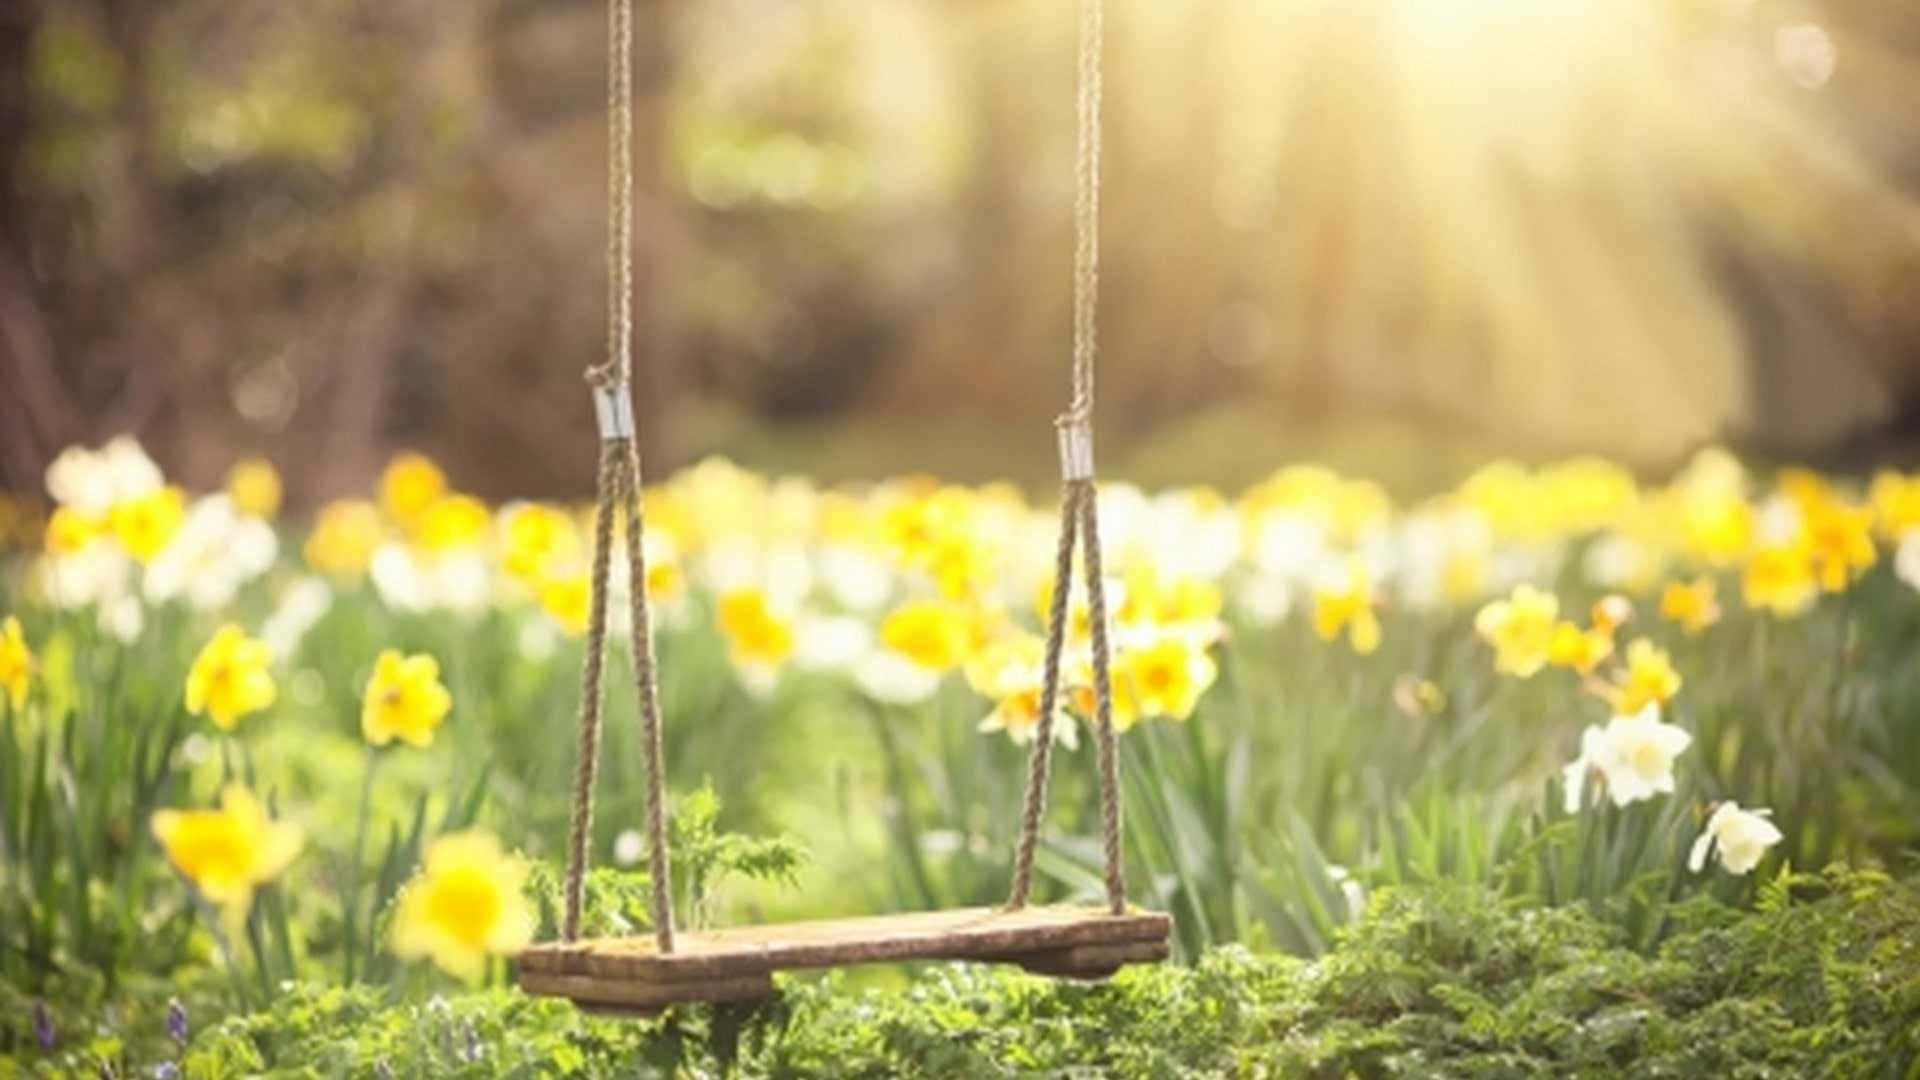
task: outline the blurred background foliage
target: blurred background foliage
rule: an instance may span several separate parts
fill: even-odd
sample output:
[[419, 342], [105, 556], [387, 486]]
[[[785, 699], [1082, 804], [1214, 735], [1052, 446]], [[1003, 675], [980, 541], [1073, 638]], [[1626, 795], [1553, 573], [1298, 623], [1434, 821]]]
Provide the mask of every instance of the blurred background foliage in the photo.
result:
[[[1447, 480], [1491, 450], [1537, 457], [1587, 448], [1660, 469], [1712, 437], [1829, 465], [1908, 452], [1920, 420], [1920, 11], [1906, 0], [1348, 0], [1200, 5], [1114, 0], [1109, 15], [1102, 456], [1133, 479], [1244, 481], [1302, 453], [1411, 485]], [[580, 493], [591, 475], [588, 402], [578, 372], [603, 347], [604, 17], [600, 0], [330, 0], [238, 6], [213, 0], [11, 0], [0, 27], [0, 485], [31, 489], [58, 448], [131, 431], [190, 486], [208, 487], [238, 454], [269, 453], [300, 503], [360, 488], [396, 447], [429, 451], [484, 495]], [[637, 67], [639, 394], [654, 468], [722, 450], [759, 467], [849, 476], [924, 469], [959, 479], [1045, 479], [1052, 450], [1046, 423], [1064, 397], [1072, 156], [1073, 5], [946, 0], [640, 0]]]

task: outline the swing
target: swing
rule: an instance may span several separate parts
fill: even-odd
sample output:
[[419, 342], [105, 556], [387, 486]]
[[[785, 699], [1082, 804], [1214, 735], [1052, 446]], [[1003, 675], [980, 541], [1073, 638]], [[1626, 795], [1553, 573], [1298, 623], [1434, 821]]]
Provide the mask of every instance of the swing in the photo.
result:
[[1072, 395], [1068, 411], [1056, 422], [1063, 481], [1055, 582], [1070, 582], [1076, 545], [1081, 546], [1090, 613], [1107, 904], [1029, 907], [1033, 859], [1046, 798], [1069, 588], [1052, 589], [1038, 725], [1032, 745], [1009, 901], [1004, 907], [923, 912], [676, 933], [673, 925], [657, 680], [646, 589], [630, 588], [632, 659], [643, 726], [653, 932], [649, 937], [579, 939], [600, 732], [609, 568], [616, 509], [625, 513], [630, 582], [645, 582], [640, 468], [631, 405], [631, 0], [610, 0], [609, 357], [588, 369], [601, 441], [589, 625], [560, 942], [534, 945], [518, 954], [519, 984], [527, 993], [563, 997], [591, 1011], [645, 1015], [680, 1002], [750, 1002], [773, 994], [773, 971], [916, 960], [1008, 962], [1040, 974], [1077, 979], [1104, 979], [1126, 964], [1161, 961], [1169, 954], [1170, 917], [1129, 907], [1125, 900], [1117, 748], [1111, 713], [1110, 653], [1098, 529], [1091, 432], [1097, 296], [1102, 0], [1082, 0], [1079, 14], [1078, 129]]

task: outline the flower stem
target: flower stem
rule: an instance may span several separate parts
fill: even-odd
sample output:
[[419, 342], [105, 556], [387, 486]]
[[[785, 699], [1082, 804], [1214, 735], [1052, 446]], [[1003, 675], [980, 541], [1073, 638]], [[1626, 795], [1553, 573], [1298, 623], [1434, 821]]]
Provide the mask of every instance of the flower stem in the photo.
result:
[[[369, 820], [374, 774], [378, 758], [378, 749], [369, 744], [358, 806], [356, 830], [352, 857], [349, 869], [349, 885], [343, 900], [344, 945], [344, 982], [350, 986], [355, 980], [359, 940], [357, 922], [364, 855], [365, 837]], [[372, 916], [369, 912], [369, 925], [365, 928], [370, 934]]]

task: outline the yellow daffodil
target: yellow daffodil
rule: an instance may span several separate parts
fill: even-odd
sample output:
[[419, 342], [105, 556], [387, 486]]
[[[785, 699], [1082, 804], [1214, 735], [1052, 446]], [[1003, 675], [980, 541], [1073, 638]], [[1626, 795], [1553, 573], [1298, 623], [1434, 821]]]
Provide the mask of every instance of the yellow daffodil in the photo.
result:
[[1477, 512], [1488, 524], [1495, 535], [1504, 538], [1537, 539], [1545, 530], [1547, 503], [1534, 476], [1524, 465], [1508, 460], [1497, 460], [1480, 467], [1462, 483], [1454, 495], [1459, 502]]
[[1626, 597], [1616, 594], [1609, 594], [1595, 601], [1590, 610], [1590, 624], [1593, 630], [1611, 636], [1633, 619], [1634, 606]]
[[1484, 595], [1487, 590], [1488, 562], [1486, 554], [1478, 550], [1455, 550], [1446, 555], [1441, 567], [1441, 596], [1448, 605], [1462, 606]]
[[[992, 711], [979, 723], [977, 730], [983, 733], [1005, 731], [1014, 743], [1024, 745], [1034, 739], [1038, 731], [1042, 692], [1038, 686], [1012, 692], [998, 699]], [[1057, 741], [1073, 747], [1077, 741], [1073, 722], [1063, 709], [1057, 708], [1051, 736]]]
[[1689, 636], [1697, 635], [1719, 620], [1721, 613], [1717, 600], [1715, 583], [1713, 577], [1703, 576], [1690, 583], [1676, 581], [1667, 583], [1662, 594], [1660, 609], [1661, 617], [1680, 625]]
[[1745, 569], [1742, 585], [1743, 597], [1748, 607], [1767, 611], [1779, 618], [1793, 617], [1805, 612], [1817, 598], [1817, 586], [1812, 559], [1806, 548], [1798, 543], [1768, 546], [1754, 552]]
[[1224, 596], [1219, 586], [1213, 582], [1194, 577], [1183, 577], [1172, 582], [1160, 595], [1157, 618], [1162, 624], [1175, 626], [1216, 625], [1224, 610]]
[[911, 490], [893, 495], [878, 517], [881, 542], [903, 565], [928, 575], [944, 596], [957, 601], [975, 593], [988, 577], [991, 565], [988, 551], [976, 537], [976, 521], [981, 512], [979, 495], [955, 486], [938, 486], [929, 481], [908, 480]]
[[677, 604], [685, 597], [687, 590], [686, 574], [678, 560], [671, 552], [650, 550], [647, 556], [646, 583], [649, 599], [657, 603], [671, 607]]
[[1368, 656], [1377, 649], [1381, 640], [1381, 625], [1373, 609], [1374, 598], [1371, 574], [1363, 564], [1354, 559], [1347, 566], [1344, 572], [1320, 583], [1314, 590], [1313, 628], [1322, 641], [1333, 641], [1345, 630], [1354, 652]]
[[1890, 541], [1897, 541], [1909, 532], [1920, 528], [1920, 474], [1905, 475], [1890, 469], [1876, 473], [1871, 483], [1869, 496], [1881, 535]]
[[513, 954], [531, 942], [535, 922], [533, 909], [523, 893], [529, 870], [523, 861], [505, 853], [496, 838], [483, 832], [471, 831], [441, 836], [428, 847], [422, 871], [405, 887], [396, 901], [392, 942], [393, 952], [404, 959], [429, 958], [441, 969], [461, 979], [474, 982], [483, 974], [488, 956]]
[[434, 504], [447, 493], [446, 475], [430, 459], [418, 453], [406, 452], [395, 457], [384, 470], [380, 485], [380, 506], [391, 518], [410, 528]]
[[[1077, 658], [1063, 676], [1067, 676], [1067, 695], [1072, 708], [1091, 725], [1097, 724], [1097, 697], [1094, 674], [1090, 657]], [[1137, 697], [1135, 680], [1125, 677], [1116, 669], [1110, 672], [1109, 695], [1113, 728], [1117, 732], [1126, 732], [1143, 718], [1141, 705]]]
[[1780, 470], [1776, 478], [1775, 488], [1805, 514], [1831, 503], [1835, 497], [1825, 477], [1807, 467], [1791, 466]]
[[1626, 668], [1612, 689], [1610, 695], [1615, 711], [1622, 714], [1637, 714], [1650, 704], [1664, 706], [1680, 689], [1683, 681], [1672, 665], [1669, 654], [1647, 638], [1639, 638], [1629, 644], [1626, 654]]
[[1543, 516], [1553, 531], [1563, 535], [1596, 531], [1617, 520], [1636, 503], [1638, 495], [1637, 484], [1631, 472], [1619, 465], [1596, 457], [1579, 457], [1544, 467], [1538, 474], [1538, 488], [1544, 502]]
[[230, 470], [227, 477], [226, 490], [234, 505], [244, 513], [270, 521], [278, 514], [283, 498], [283, 487], [280, 475], [270, 462], [261, 458], [249, 458], [236, 463]]
[[314, 569], [336, 577], [356, 577], [365, 573], [383, 538], [384, 531], [378, 510], [372, 503], [360, 500], [338, 500], [323, 506], [304, 548], [305, 559]]
[[793, 623], [774, 611], [765, 592], [756, 588], [743, 588], [722, 593], [718, 599], [718, 624], [730, 645], [730, 655], [738, 669], [752, 681], [764, 684], [773, 677], [792, 655], [795, 643]]
[[491, 517], [484, 503], [470, 495], [452, 494], [437, 500], [415, 519], [414, 537], [423, 550], [433, 553], [443, 553], [475, 545], [485, 538], [491, 523]]
[[1508, 599], [1488, 603], [1476, 616], [1475, 629], [1494, 648], [1496, 669], [1519, 678], [1530, 677], [1546, 665], [1551, 656], [1559, 607], [1558, 597], [1525, 583], [1515, 586]]
[[503, 528], [502, 563], [507, 572], [525, 586], [534, 587], [555, 573], [558, 568], [574, 564], [581, 554], [581, 539], [572, 518], [560, 510], [543, 504], [533, 503], [514, 508], [506, 515]]
[[[1076, 581], [1070, 587], [1066, 616], [1065, 639], [1070, 646], [1085, 648], [1090, 644], [1093, 624], [1090, 599], [1085, 588]], [[1131, 605], [1131, 593], [1124, 581], [1109, 578], [1104, 581], [1105, 604], [1110, 628], [1117, 612], [1125, 610]], [[1035, 593], [1034, 612], [1043, 626], [1050, 620], [1054, 585], [1050, 578], [1041, 582]]]
[[926, 670], [944, 672], [960, 666], [970, 657], [975, 644], [976, 622], [970, 610], [958, 604], [939, 602], [913, 602], [900, 607], [887, 616], [880, 626], [880, 639], [889, 648]]
[[362, 734], [372, 746], [385, 746], [396, 738], [416, 747], [430, 747], [436, 730], [451, 709], [451, 695], [440, 681], [438, 664], [434, 657], [425, 654], [406, 656], [390, 648], [380, 654], [364, 693], [362, 716]]
[[942, 595], [950, 600], [959, 601], [976, 594], [989, 578], [992, 565], [987, 549], [970, 536], [953, 535], [941, 538], [926, 549], [918, 564], [932, 579]]
[[1408, 718], [1422, 720], [1439, 715], [1447, 708], [1448, 699], [1444, 690], [1436, 682], [1408, 673], [1397, 678], [1392, 689], [1392, 699], [1399, 710]]
[[1203, 646], [1190, 638], [1179, 635], [1168, 635], [1151, 645], [1127, 650], [1120, 656], [1114, 674], [1115, 682], [1126, 684], [1129, 696], [1139, 715], [1183, 721], [1191, 716], [1200, 698], [1216, 679], [1217, 667]]
[[150, 562], [164, 549], [178, 531], [185, 517], [184, 495], [177, 487], [162, 487], [114, 504], [109, 513], [109, 524], [115, 538], [124, 550], [142, 563]]
[[109, 531], [105, 522], [72, 507], [60, 506], [54, 509], [48, 518], [45, 530], [45, 548], [48, 554], [58, 556], [77, 554]]
[[1284, 467], [1246, 493], [1239, 504], [1242, 516], [1254, 522], [1273, 512], [1296, 514], [1317, 521], [1336, 542], [1351, 542], [1388, 518], [1393, 510], [1391, 500], [1384, 489], [1374, 482], [1346, 478], [1324, 465], [1301, 463]]
[[1122, 624], [1151, 626], [1169, 629], [1189, 630], [1208, 638], [1217, 638], [1222, 630], [1220, 620], [1224, 607], [1224, 597], [1218, 585], [1197, 577], [1163, 578], [1151, 563], [1142, 561], [1130, 569], [1122, 578], [1124, 585], [1123, 603], [1117, 608], [1116, 618]]
[[1681, 511], [1682, 534], [1687, 550], [1711, 566], [1724, 567], [1737, 562], [1751, 547], [1755, 532], [1755, 520], [1753, 509], [1740, 494], [1732, 491], [1709, 491], [1683, 499]]
[[1871, 532], [1874, 520], [1873, 510], [1866, 507], [1854, 507], [1836, 502], [1826, 502], [1806, 512], [1805, 523], [1808, 545], [1816, 577], [1822, 589], [1829, 592], [1841, 592], [1875, 564], [1877, 553]]
[[1548, 653], [1549, 661], [1556, 665], [1569, 668], [1581, 674], [1589, 674], [1613, 652], [1613, 642], [1611, 632], [1597, 627], [1583, 631], [1576, 623], [1562, 621], [1554, 626]]
[[271, 821], [259, 800], [243, 784], [233, 783], [223, 789], [218, 810], [159, 810], [152, 817], [151, 830], [172, 863], [208, 901], [227, 909], [230, 916], [244, 915], [251, 902], [254, 889], [278, 876], [299, 852], [304, 833], [296, 824]]
[[[1030, 743], [1038, 729], [1043, 677], [1044, 643], [1036, 636], [1020, 633], [994, 640], [974, 653], [964, 666], [967, 682], [978, 693], [996, 702], [995, 707], [978, 725], [979, 732], [1004, 731], [1015, 743]], [[1069, 695], [1063, 691], [1057, 705], [1052, 731], [1054, 739], [1070, 747], [1076, 745], [1076, 728], [1064, 709]]]
[[582, 572], [543, 581], [539, 586], [537, 598], [542, 610], [570, 636], [578, 636], [585, 633], [589, 622], [591, 597], [589, 577]]
[[22, 626], [18, 618], [10, 615], [0, 622], [0, 685], [15, 712], [25, 707], [30, 679], [34, 670], [35, 659], [24, 638]]
[[978, 693], [990, 699], [1031, 684], [1037, 686], [1044, 660], [1045, 643], [1039, 636], [1023, 632], [1015, 632], [988, 642], [974, 652], [963, 667], [968, 684]]
[[232, 731], [242, 716], [270, 707], [276, 699], [276, 685], [269, 670], [270, 652], [264, 643], [248, 636], [239, 625], [228, 624], [221, 627], [198, 654], [188, 674], [185, 693], [186, 708], [193, 715], [208, 715], [219, 729]]

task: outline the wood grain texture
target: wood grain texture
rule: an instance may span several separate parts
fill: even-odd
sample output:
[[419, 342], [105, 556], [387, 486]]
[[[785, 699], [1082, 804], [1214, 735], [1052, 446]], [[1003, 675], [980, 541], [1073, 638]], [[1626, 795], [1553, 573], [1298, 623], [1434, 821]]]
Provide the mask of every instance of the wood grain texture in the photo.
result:
[[674, 1004], [691, 1002], [720, 1003], [753, 1001], [771, 996], [775, 990], [769, 975], [751, 976], [654, 984], [642, 982], [602, 979], [591, 976], [549, 974], [523, 971], [520, 978], [521, 989], [531, 994], [569, 998], [582, 1007], [601, 1012], [648, 1015]]
[[535, 945], [519, 955], [520, 982], [528, 992], [568, 997], [585, 1006], [642, 1010], [682, 1001], [738, 1001], [771, 994], [772, 971], [915, 960], [968, 960], [1015, 963], [1039, 973], [1078, 978], [1103, 978], [1127, 963], [1155, 962], [1167, 956], [1171, 922], [1166, 914], [1141, 912], [1114, 915], [1102, 908], [1054, 906], [1019, 909], [980, 908], [790, 923], [682, 933], [672, 954], [660, 954], [650, 936]]

